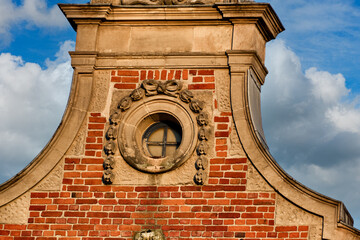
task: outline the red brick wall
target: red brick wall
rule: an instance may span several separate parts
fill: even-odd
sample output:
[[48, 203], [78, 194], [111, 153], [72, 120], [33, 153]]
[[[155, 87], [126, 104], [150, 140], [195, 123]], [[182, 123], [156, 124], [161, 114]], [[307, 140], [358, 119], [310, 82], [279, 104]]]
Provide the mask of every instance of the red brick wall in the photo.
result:
[[[135, 230], [161, 228], [167, 239], [222, 239], [279, 239], [308, 239], [308, 226], [275, 226], [276, 192], [247, 192], [246, 187], [247, 180], [248, 160], [244, 158], [231, 158], [228, 153], [228, 144], [231, 127], [231, 112], [220, 112], [214, 116], [215, 136], [215, 147], [216, 157], [210, 160], [210, 169], [208, 183], [203, 186], [128, 186], [106, 185], [102, 184], [103, 166], [103, 145], [105, 125], [107, 119], [99, 113], [90, 113], [88, 119], [88, 128], [84, 155], [78, 158], [65, 158], [63, 185], [60, 192], [31, 192], [30, 216], [26, 225], [0, 224], [0, 240], [15, 240], [19, 239], [30, 240], [61, 239], [78, 240], [82, 239], [93, 240], [104, 240], [109, 238], [124, 239], [132, 239]], [[111, 78], [115, 88], [122, 89], [135, 89], [141, 80], [154, 78], [163, 80], [176, 79], [186, 81], [188, 88], [194, 90], [198, 89], [214, 91], [215, 87], [214, 70], [177, 70], [126, 70], [112, 71]], [[213, 104], [217, 109], [216, 99]]]

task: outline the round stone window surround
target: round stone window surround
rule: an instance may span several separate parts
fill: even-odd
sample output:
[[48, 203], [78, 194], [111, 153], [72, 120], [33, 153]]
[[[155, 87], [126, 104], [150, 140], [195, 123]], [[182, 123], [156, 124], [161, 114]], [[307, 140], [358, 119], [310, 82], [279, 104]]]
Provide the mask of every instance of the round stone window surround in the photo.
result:
[[[151, 173], [162, 173], [173, 169], [184, 163], [193, 153], [196, 147], [197, 143], [198, 130], [197, 126], [196, 117], [186, 104], [177, 98], [164, 95], [158, 95], [142, 99], [132, 104], [131, 108], [127, 110], [119, 124], [118, 141], [119, 149], [125, 161], [133, 167], [141, 171]], [[163, 158], [152, 158], [145, 154], [143, 147], [142, 137], [145, 131], [153, 124], [157, 121], [168, 120], [176, 121], [181, 126], [182, 132], [182, 138], [180, 146], [176, 150], [174, 155]]]

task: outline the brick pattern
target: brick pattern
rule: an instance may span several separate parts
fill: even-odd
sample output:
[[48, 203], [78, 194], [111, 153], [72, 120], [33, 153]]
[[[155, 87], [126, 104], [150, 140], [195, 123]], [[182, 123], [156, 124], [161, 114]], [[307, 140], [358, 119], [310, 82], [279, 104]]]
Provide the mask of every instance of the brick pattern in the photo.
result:
[[[65, 158], [64, 173], [62, 190], [58, 192], [31, 192], [28, 225], [0, 224], [0, 240], [82, 240], [132, 239], [135, 230], [162, 228], [167, 240], [183, 239], [202, 240], [208, 239], [229, 240], [241, 239], [254, 240], [288, 240], [293, 239], [308, 240], [309, 226], [275, 226], [276, 192], [248, 192], [246, 189], [248, 162], [247, 158], [234, 158], [229, 156], [228, 144], [232, 121], [231, 112], [218, 112], [214, 99], [214, 132], [216, 157], [210, 160], [208, 184], [201, 186], [124, 186], [106, 185], [102, 184], [103, 166], [102, 155], [106, 118], [99, 113], [90, 113], [88, 119], [88, 128], [84, 155], [78, 158], [70, 157]], [[214, 70], [186, 70], [124, 70], [112, 71], [111, 80], [116, 88], [135, 88], [141, 80], [150, 78], [163, 80], [174, 79], [185, 80], [189, 89], [207, 89], [212, 92], [215, 87]]]
[[163, 80], [183, 80], [187, 84], [189, 90], [198, 90], [215, 89], [215, 81], [214, 70], [202, 69], [162, 69], [155, 69], [153, 70], [113, 70], [111, 73], [111, 82], [115, 83], [114, 87], [118, 89], [134, 89], [138, 86], [141, 81], [146, 79]]

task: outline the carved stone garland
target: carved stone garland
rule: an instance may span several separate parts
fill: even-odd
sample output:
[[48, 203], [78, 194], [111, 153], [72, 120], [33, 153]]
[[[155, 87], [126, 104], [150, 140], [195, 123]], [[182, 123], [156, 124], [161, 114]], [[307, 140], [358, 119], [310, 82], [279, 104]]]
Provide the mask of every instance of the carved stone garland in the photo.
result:
[[197, 172], [194, 177], [194, 182], [198, 185], [203, 185], [206, 179], [205, 169], [206, 169], [208, 162], [206, 156], [208, 148], [207, 142], [210, 131], [207, 127], [208, 123], [208, 115], [203, 111], [204, 103], [198, 100], [194, 99], [194, 96], [192, 92], [186, 89], [182, 90], [182, 82], [174, 80], [164, 81], [151, 80], [144, 80], [139, 88], [134, 89], [130, 95], [123, 98], [119, 101], [117, 109], [109, 118], [110, 125], [106, 133], [106, 141], [104, 145], [104, 151], [107, 156], [104, 161], [103, 165], [104, 169], [103, 180], [104, 184], [113, 184], [115, 174], [112, 171], [115, 165], [115, 160], [114, 155], [116, 151], [116, 145], [115, 141], [117, 137], [118, 125], [121, 119], [122, 112], [124, 112], [129, 109], [133, 101], [139, 101], [145, 96], [154, 96], [160, 94], [164, 94], [175, 98], [179, 97], [181, 101], [188, 103], [192, 112], [198, 114], [196, 118], [198, 126], [200, 127], [198, 134], [199, 143], [196, 149], [198, 157], [195, 164]]

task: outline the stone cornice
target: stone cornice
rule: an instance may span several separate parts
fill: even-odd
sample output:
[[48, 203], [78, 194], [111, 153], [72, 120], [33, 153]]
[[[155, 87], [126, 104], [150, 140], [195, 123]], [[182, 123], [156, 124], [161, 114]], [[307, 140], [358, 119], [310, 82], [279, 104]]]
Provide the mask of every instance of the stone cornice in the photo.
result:
[[139, 5], [124, 6], [124, 5], [115, 6], [107, 4], [98, 5], [86, 4], [59, 4], [59, 6], [75, 30], [80, 19], [94, 20], [96, 19], [110, 23], [116, 21], [117, 23], [127, 21], [132, 24], [136, 22], [141, 25], [141, 21], [146, 21], [146, 24], [162, 24], [158, 21], [184, 21], [189, 22], [200, 21], [198, 23], [206, 21], [223, 21], [230, 22], [234, 24], [243, 24], [248, 23], [256, 25], [266, 41], [274, 39], [284, 28], [275, 12], [269, 4], [265, 3], [255, 3], [247, 2], [236, 4], [224, 4], [224, 3], [209, 5], [189, 5], [185, 6]]

